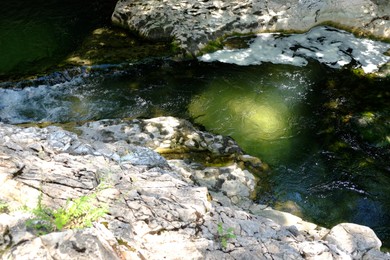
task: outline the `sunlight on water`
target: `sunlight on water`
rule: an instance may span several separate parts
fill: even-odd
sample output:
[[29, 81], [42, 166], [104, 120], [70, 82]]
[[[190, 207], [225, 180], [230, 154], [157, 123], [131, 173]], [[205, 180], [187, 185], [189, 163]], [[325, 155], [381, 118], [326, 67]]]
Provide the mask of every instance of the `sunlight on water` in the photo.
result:
[[192, 116], [196, 118], [197, 122], [207, 126], [213, 125], [212, 129], [227, 133], [235, 137], [242, 135], [254, 141], [271, 140], [288, 137], [291, 129], [287, 122], [292, 116], [282, 98], [278, 95], [266, 94], [257, 94], [244, 89], [236, 88], [232, 85], [228, 86], [225, 84], [212, 84], [212, 86], [192, 101], [189, 106], [189, 110]]
[[[272, 140], [288, 136], [288, 118], [292, 116], [288, 114], [287, 108], [278, 96], [268, 96], [266, 102], [262, 102], [261, 100], [254, 100], [249, 96], [245, 98], [239, 98], [230, 101], [227, 105], [229, 109], [228, 113], [237, 115], [238, 118], [241, 119], [240, 130], [244, 133], [249, 130], [247, 126], [251, 125], [251, 131], [247, 132], [249, 138], [257, 141], [260, 139]], [[254, 128], [258, 131], [253, 132]]]
[[203, 125], [209, 130], [231, 136], [240, 143], [246, 151], [259, 155], [259, 147], [268, 147], [267, 151], [260, 155], [271, 154], [276, 151], [281, 156], [288, 155], [291, 148], [290, 139], [298, 134], [305, 127], [302, 122], [305, 111], [305, 105], [306, 95], [311, 91], [310, 87], [314, 84], [315, 79], [313, 71], [298, 69], [292, 66], [277, 67], [273, 66], [265, 70], [259, 70], [254, 73], [241, 75], [241, 73], [225, 75], [223, 79], [216, 79], [207, 85], [204, 91], [192, 100], [189, 106], [189, 112], [196, 122]]

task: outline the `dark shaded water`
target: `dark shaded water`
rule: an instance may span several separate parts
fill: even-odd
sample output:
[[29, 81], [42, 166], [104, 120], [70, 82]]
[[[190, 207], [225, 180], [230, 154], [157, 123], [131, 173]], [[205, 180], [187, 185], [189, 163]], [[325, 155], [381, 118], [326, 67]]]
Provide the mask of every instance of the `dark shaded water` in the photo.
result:
[[92, 29], [109, 23], [111, 14], [115, 6], [116, 0], [85, 0], [81, 1], [77, 0], [42, 0], [20, 1], [11, 1], [5, 0], [0, 2], [0, 79], [6, 76], [34, 73], [45, 70], [59, 62], [63, 59], [80, 44]]
[[[249, 153], [260, 157], [271, 166], [271, 172], [263, 176], [257, 199], [259, 203], [269, 204], [279, 209], [290, 211], [322, 225], [330, 226], [340, 222], [352, 222], [367, 225], [373, 228], [386, 245], [390, 245], [390, 150], [390, 81], [370, 81], [357, 77], [346, 71], [329, 70], [316, 63], [312, 63], [302, 68], [292, 66], [267, 64], [243, 67], [216, 63], [212, 64], [199, 63], [195, 61], [178, 63], [165, 60], [157, 60], [136, 65], [122, 65], [104, 66], [94, 69], [77, 68], [71, 77], [64, 73], [56, 73], [35, 82], [25, 81], [22, 88], [15, 88], [19, 83], [1, 83], [0, 94], [0, 121], [14, 124], [30, 122], [66, 122], [106, 118], [149, 117], [168, 115], [183, 117], [204, 126], [207, 130], [231, 136]], [[78, 45], [86, 32], [94, 26], [104, 24], [106, 9], [102, 1], [96, 6], [100, 18], [92, 22], [89, 6], [94, 5], [90, 2], [63, 1], [66, 6], [54, 4], [59, 1], [33, 1], [32, 8], [13, 9], [7, 4], [10, 14], [2, 14], [0, 26], [1, 45], [0, 74], [6, 76], [41, 71], [59, 61]], [[31, 17], [31, 26], [26, 27], [26, 34], [22, 34], [26, 16]]]

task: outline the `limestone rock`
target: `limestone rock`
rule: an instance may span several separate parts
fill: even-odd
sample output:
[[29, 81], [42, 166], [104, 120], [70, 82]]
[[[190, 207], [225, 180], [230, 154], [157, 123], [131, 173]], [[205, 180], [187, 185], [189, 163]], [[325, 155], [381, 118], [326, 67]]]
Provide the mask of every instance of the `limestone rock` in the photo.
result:
[[363, 226], [351, 223], [343, 223], [337, 225], [331, 229], [329, 233], [326, 237], [326, 241], [339, 247], [343, 251], [348, 254], [353, 256], [354, 259], [361, 259], [366, 253], [372, 249], [379, 249], [381, 246], [381, 242], [370, 228]]
[[131, 144], [141, 146], [146, 146], [160, 153], [178, 153], [186, 151], [206, 151], [218, 155], [230, 155], [234, 154], [241, 155], [242, 151], [236, 143], [230, 138], [217, 135], [212, 135], [208, 133], [200, 131], [194, 128], [188, 121], [171, 117], [159, 117], [157, 118], [142, 120], [104, 120], [87, 123], [79, 128], [82, 132], [81, 137], [85, 139], [89, 139], [106, 143], [111, 142], [124, 141]]
[[144, 37], [156, 40], [169, 40], [174, 38], [178, 43], [180, 47], [193, 54], [197, 53], [208, 43], [224, 35], [235, 33], [257, 33], [267, 31], [306, 31], [313, 27], [322, 23], [329, 22], [343, 28], [383, 38], [390, 38], [390, 5], [388, 1], [358, 0], [354, 1], [348, 0], [295, 0], [291, 1], [277, 0], [264, 1], [260, 0], [248, 0], [244, 1], [236, 0], [229, 1], [187, 0], [149, 0], [145, 1], [137, 0], [119, 0], [112, 16], [113, 23], [137, 32]]
[[99, 230], [95, 228], [89, 228], [91, 229], [77, 230], [69, 230], [61, 232], [56, 232], [34, 238], [23, 243], [22, 246], [14, 247], [3, 255], [3, 259], [82, 259], [117, 259], [121, 259], [114, 250], [114, 249], [103, 236]]
[[[24, 128], [0, 123], [0, 203], [7, 206], [7, 210], [0, 215], [0, 259], [237, 259], [350, 259], [358, 257], [365, 259], [385, 259], [390, 256], [379, 251], [380, 243], [372, 229], [350, 224], [337, 226], [323, 239], [328, 230], [306, 222], [297, 217], [289, 216], [253, 203], [250, 198], [257, 181], [244, 166], [249, 163], [254, 167], [262, 163], [242, 153], [233, 140], [197, 130], [186, 121], [167, 117], [145, 120], [106, 120], [88, 123], [80, 128], [81, 136], [56, 127], [40, 128]], [[106, 205], [109, 212], [90, 227], [77, 230], [59, 230], [38, 237], [38, 231], [27, 225], [26, 221], [32, 217], [32, 212], [19, 209], [36, 207], [39, 200], [46, 207], [56, 209], [65, 205], [67, 200], [95, 193], [97, 201]], [[208, 155], [230, 156], [234, 159], [223, 167], [209, 166], [185, 158], [172, 160], [161, 157], [157, 152], [162, 147], [174, 151], [191, 151], [204, 152]]]

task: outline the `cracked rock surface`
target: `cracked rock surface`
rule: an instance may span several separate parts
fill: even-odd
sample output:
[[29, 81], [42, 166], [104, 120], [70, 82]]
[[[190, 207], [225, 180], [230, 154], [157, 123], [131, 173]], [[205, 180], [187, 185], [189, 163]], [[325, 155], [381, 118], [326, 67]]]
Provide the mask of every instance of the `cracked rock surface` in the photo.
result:
[[142, 36], [154, 40], [169, 40], [174, 38], [180, 47], [193, 54], [197, 54], [208, 42], [215, 40], [219, 37], [236, 33], [244, 34], [268, 31], [307, 31], [311, 28], [322, 23], [330, 22], [346, 29], [383, 38], [390, 38], [390, 2], [383, 0], [271, 0], [231, 0], [227, 1], [215, 0], [119, 0], [112, 16], [113, 23], [137, 32]]
[[[329, 230], [304, 221], [298, 217], [255, 204], [250, 199], [258, 179], [250, 171], [265, 166], [260, 160], [244, 154], [234, 141], [229, 138], [199, 131], [186, 121], [170, 117], [163, 117], [145, 120], [105, 120], [87, 123], [77, 129], [78, 135], [53, 126], [45, 128], [23, 128], [0, 123], [0, 202], [8, 208], [0, 212], [0, 258], [5, 259], [390, 259], [390, 256], [380, 251], [381, 242], [370, 228], [350, 223], [342, 223]], [[35, 207], [41, 195], [43, 205], [53, 209], [64, 205], [67, 199], [76, 198], [96, 191], [98, 201], [108, 206], [108, 213], [89, 228], [53, 232], [39, 236], [34, 230], [26, 227], [26, 222], [31, 216], [31, 212], [19, 210], [24, 207]], [[207, 158], [229, 158], [225, 166], [211, 166], [184, 156], [169, 159], [172, 154], [205, 153]], [[96, 188], [104, 182], [104, 188]], [[226, 236], [230, 232], [234, 237]]]

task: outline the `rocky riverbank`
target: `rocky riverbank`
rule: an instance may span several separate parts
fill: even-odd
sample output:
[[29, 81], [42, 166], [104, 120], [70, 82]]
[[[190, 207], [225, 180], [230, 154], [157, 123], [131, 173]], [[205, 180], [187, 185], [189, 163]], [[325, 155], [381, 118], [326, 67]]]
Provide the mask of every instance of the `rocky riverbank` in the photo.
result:
[[[304, 221], [290, 214], [273, 210], [265, 206], [252, 203], [251, 198], [257, 183], [267, 168], [260, 160], [245, 154], [232, 139], [200, 131], [186, 121], [170, 117], [164, 117], [145, 120], [105, 120], [87, 123], [74, 129], [77, 134], [52, 126], [44, 128], [24, 128], [4, 124], [0, 124], [0, 246], [1, 259], [390, 259], [389, 255], [379, 251], [381, 243], [371, 229], [354, 224], [340, 224], [329, 230]], [[89, 227], [78, 229], [56, 229], [49, 232], [28, 224], [38, 206], [42, 210], [64, 208], [69, 200], [89, 195], [95, 194], [97, 205], [104, 205], [108, 212]], [[37, 220], [36, 221], [43, 225], [49, 219]]]
[[223, 36], [235, 33], [244, 34], [250, 34], [262, 32], [289, 31], [307, 31], [314, 26], [325, 23], [363, 35], [368, 35], [380, 38], [390, 38], [390, 5], [388, 1], [378, 0], [359, 0], [355, 1], [345, 0], [336, 1], [330, 0], [295, 0], [291, 1], [275, 0], [266, 1], [256, 0], [243, 1], [239, 0], [225, 1], [218, 0], [214, 1], [206, 0], [199, 1], [195, 0], [151, 0], [145, 1], [119, 0], [112, 16], [113, 23], [136, 32], [146, 38], [156, 40], [169, 40], [174, 39], [180, 47], [192, 54], [196, 54], [209, 43]]

